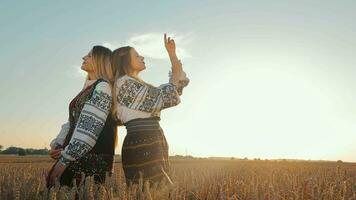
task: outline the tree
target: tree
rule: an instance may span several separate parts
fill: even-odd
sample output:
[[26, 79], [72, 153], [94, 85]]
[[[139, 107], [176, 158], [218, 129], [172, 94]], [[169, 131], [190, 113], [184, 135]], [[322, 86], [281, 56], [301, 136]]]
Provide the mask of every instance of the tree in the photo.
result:
[[18, 151], [18, 155], [21, 156], [25, 156], [26, 155], [26, 151], [24, 149], [20, 148]]
[[2, 147], [4, 146], [0, 145], [0, 151], [4, 148]]
[[13, 146], [9, 147], [0, 153], [5, 154], [18, 154], [18, 148], [16, 147], [11, 147]]

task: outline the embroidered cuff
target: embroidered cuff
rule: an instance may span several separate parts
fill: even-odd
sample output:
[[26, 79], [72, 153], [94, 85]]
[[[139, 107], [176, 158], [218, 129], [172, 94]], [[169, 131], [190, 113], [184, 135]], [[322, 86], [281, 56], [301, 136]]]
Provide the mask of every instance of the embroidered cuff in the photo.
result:
[[68, 166], [71, 161], [62, 156], [61, 156], [59, 160], [59, 162], [65, 166], [66, 168]]
[[188, 77], [187, 79], [186, 73], [182, 70], [179, 75], [180, 76], [173, 76], [172, 71], [169, 71], [169, 82], [175, 85], [177, 89], [178, 94], [181, 95], [182, 95], [183, 88], [187, 86], [190, 80], [189, 79]]

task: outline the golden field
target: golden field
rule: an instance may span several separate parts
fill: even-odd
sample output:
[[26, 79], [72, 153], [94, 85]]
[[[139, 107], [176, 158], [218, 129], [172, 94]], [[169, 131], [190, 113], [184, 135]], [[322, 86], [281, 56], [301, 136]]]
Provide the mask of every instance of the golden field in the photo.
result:
[[356, 163], [300, 161], [238, 160], [184, 159], [171, 159], [173, 186], [168, 186], [163, 183], [150, 188], [144, 183], [131, 187], [127, 187], [121, 167], [120, 159], [116, 159], [114, 173], [112, 177], [107, 178], [105, 185], [94, 185], [90, 177], [86, 179], [84, 184], [77, 188], [56, 187], [49, 191], [45, 188], [45, 175], [53, 162], [48, 156], [0, 156], [0, 199], [73, 199], [76, 192], [79, 199], [237, 199], [242, 200], [247, 199], [251, 200], [258, 199], [295, 199], [356, 200]]

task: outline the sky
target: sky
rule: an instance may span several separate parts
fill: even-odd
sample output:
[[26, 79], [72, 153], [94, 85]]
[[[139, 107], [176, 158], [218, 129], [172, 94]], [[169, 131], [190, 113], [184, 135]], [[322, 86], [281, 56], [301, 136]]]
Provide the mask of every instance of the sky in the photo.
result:
[[[356, 22], [356, 2], [349, 0], [333, 1], [329, 0], [301, 1], [278, 0], [272, 1], [243, 1], [239, 0], [213, 1], [119, 1], [109, 0], [104, 3], [99, 1], [5, 1], [0, 4], [0, 93], [0, 144], [5, 147], [18, 146], [29, 148], [49, 148], [49, 143], [58, 133], [61, 126], [68, 119], [68, 103], [82, 89], [86, 74], [80, 70], [82, 59], [94, 45], [103, 45], [113, 50], [121, 46], [130, 45], [145, 57], [146, 69], [140, 75], [144, 80], [157, 86], [167, 82], [170, 62], [163, 44], [163, 33], [167, 34], [175, 39], [177, 47], [177, 55], [181, 60], [190, 82], [183, 92], [180, 105], [161, 111], [161, 124], [168, 142], [170, 155], [189, 155], [201, 157], [220, 156], [244, 158], [276, 159], [280, 158], [322, 160], [339, 160], [356, 162], [356, 55]], [[115, 153], [119, 155], [126, 132], [125, 127], [119, 127], [119, 143]]]

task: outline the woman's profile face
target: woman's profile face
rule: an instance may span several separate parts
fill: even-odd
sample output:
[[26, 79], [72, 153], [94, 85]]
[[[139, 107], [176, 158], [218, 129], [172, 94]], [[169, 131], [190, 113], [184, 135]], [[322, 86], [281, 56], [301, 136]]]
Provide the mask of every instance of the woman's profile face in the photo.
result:
[[144, 60], [144, 57], [138, 54], [137, 51], [133, 48], [130, 49], [131, 62], [130, 62], [132, 70], [138, 71], [142, 71], [143, 70], [146, 68]]
[[87, 55], [82, 58], [83, 59], [83, 63], [82, 64], [81, 69], [87, 72], [92, 72], [94, 71], [93, 58], [92, 53], [92, 49]]

